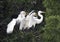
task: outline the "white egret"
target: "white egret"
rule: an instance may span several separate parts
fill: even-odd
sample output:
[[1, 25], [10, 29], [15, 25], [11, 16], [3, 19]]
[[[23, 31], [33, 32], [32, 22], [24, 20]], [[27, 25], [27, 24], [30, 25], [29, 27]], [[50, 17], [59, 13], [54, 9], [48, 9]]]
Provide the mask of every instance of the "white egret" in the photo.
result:
[[12, 20], [7, 26], [7, 33], [12, 33], [15, 25], [17, 22], [17, 24], [21, 22], [22, 22], [25, 17], [26, 13], [25, 11], [21, 11], [17, 18], [16, 19], [12, 19]]
[[28, 29], [33, 26], [35, 27], [35, 25], [41, 23], [43, 20], [43, 15], [40, 13], [45, 13], [41, 11], [38, 11], [38, 16], [42, 18], [38, 19], [37, 17], [33, 16], [37, 14], [35, 12], [28, 16], [27, 14], [26, 20], [26, 24], [24, 28], [28, 28]]

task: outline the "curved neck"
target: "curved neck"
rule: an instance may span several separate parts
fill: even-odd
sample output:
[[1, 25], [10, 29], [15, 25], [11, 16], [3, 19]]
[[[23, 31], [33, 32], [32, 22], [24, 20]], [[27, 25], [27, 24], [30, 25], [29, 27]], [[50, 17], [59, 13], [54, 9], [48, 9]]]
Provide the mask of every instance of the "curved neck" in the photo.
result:
[[40, 17], [40, 21], [43, 21], [43, 14], [42, 16], [39, 12], [38, 14], [41, 18]]

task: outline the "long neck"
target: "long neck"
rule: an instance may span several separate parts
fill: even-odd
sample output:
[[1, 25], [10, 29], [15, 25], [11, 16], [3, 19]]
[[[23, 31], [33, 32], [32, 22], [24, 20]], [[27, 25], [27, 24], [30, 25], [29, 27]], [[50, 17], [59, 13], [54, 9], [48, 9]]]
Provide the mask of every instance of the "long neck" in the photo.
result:
[[39, 12], [38, 15], [42, 18], [39, 19], [42, 23], [43, 19], [43, 14], [42, 16]]

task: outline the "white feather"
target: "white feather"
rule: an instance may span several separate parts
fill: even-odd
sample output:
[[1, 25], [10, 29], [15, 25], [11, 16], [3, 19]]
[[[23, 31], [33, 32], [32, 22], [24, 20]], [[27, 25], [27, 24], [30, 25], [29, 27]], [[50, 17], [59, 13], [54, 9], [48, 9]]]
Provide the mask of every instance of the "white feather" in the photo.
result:
[[12, 20], [7, 26], [7, 33], [12, 33], [15, 25], [16, 23], [16, 19], [12, 19]]
[[24, 28], [28, 28], [28, 29], [33, 26], [35, 27], [35, 25], [41, 23], [43, 20], [43, 15], [40, 13], [45, 13], [41, 11], [38, 11], [38, 16], [42, 17], [39, 19], [37, 17], [33, 16], [37, 14], [35, 12], [30, 15], [27, 15], [26, 20], [25, 24], [26, 22], [26, 24]]

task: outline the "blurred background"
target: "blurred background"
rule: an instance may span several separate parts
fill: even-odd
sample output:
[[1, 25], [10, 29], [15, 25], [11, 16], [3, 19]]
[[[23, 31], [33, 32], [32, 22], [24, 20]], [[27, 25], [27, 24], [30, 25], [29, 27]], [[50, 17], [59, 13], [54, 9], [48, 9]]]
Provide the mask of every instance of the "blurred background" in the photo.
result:
[[[60, 0], [0, 0], [0, 42], [60, 42]], [[27, 12], [31, 12], [29, 11], [35, 10], [37, 13], [40, 9], [41, 10], [47, 13], [43, 14], [44, 18], [44, 21], [40, 24], [35, 26], [37, 27], [33, 28], [32, 26], [33, 29], [19, 31], [18, 29], [18, 25], [16, 25], [13, 33], [9, 34], [6, 33], [7, 25], [12, 19], [17, 17], [20, 12], [21, 11], [23, 10]]]

